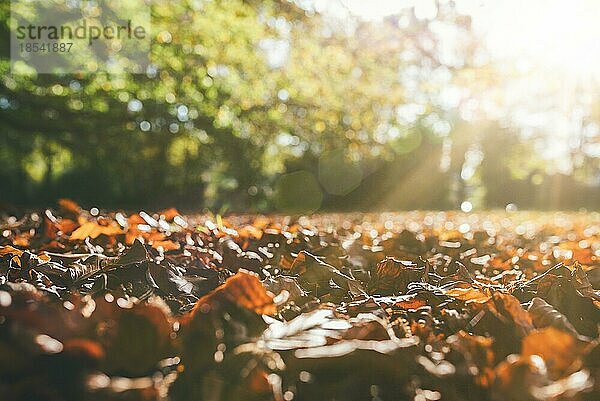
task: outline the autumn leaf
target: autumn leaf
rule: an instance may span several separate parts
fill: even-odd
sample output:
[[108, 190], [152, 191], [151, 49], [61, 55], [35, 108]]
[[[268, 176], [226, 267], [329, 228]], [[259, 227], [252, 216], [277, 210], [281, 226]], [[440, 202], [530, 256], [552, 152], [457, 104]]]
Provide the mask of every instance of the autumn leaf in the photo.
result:
[[496, 366], [494, 370], [494, 381], [492, 394], [496, 395], [495, 399], [500, 400], [523, 401], [530, 401], [534, 398], [531, 392], [534, 387], [542, 387], [550, 383], [547, 374], [546, 366], [543, 359], [537, 355], [517, 355], [513, 354], [508, 356], [505, 360]]
[[58, 200], [58, 203], [60, 207], [64, 210], [73, 214], [74, 215], [79, 215], [81, 211], [81, 208], [77, 203], [70, 199], [63, 198]]
[[464, 288], [460, 287], [456, 287], [443, 292], [447, 295], [455, 299], [462, 301], [466, 303], [474, 303], [483, 304], [487, 302], [491, 299], [491, 295], [484, 289], [482, 289], [471, 287]]
[[22, 255], [24, 251], [13, 247], [14, 246], [7, 245], [9, 246], [0, 246], [0, 256], [10, 255], [21, 256], [23, 256]]
[[[359, 399], [377, 397], [482, 400], [572, 399], [573, 394], [590, 390], [598, 373], [596, 358], [600, 304], [596, 297], [597, 269], [575, 263], [569, 268], [555, 261], [568, 249], [557, 250], [562, 235], [569, 235], [568, 248], [581, 242], [583, 249], [596, 249], [595, 238], [583, 233], [583, 228], [567, 229], [542, 221], [539, 238], [523, 238], [491, 214], [497, 237], [473, 224], [467, 235], [455, 230], [439, 231], [423, 224], [422, 214], [404, 218], [414, 231], [372, 220], [368, 215], [348, 222], [347, 215], [303, 218], [228, 215], [184, 219], [174, 210], [130, 214], [105, 212], [99, 217], [83, 211], [77, 215], [62, 209], [62, 216], [48, 209], [41, 221], [38, 214], [4, 221], [0, 245], [0, 391], [17, 388], [2, 378], [23, 378], [18, 387], [30, 380], [47, 380], [52, 372], [72, 368], [67, 387], [79, 388], [78, 399], [88, 399], [82, 376], [92, 368], [100, 370], [92, 374], [94, 398], [119, 400], [114, 390], [133, 387], [155, 399], [158, 389], [175, 401], [204, 398], [206, 392], [221, 391], [222, 399], [263, 401], [288, 398], [307, 399]], [[37, 369], [39, 355], [54, 359]], [[458, 227], [457, 216], [445, 215], [446, 222]], [[175, 379], [175, 383], [165, 386], [161, 381]], [[489, 255], [485, 264], [476, 255]], [[546, 244], [547, 232], [556, 233]]]
[[571, 334], [553, 327], [548, 327], [532, 332], [522, 340], [522, 348], [521, 355], [525, 357], [536, 355], [542, 357], [546, 364], [550, 373], [553, 378], [559, 378], [576, 370], [579, 366], [580, 358], [583, 354], [586, 344], [581, 342]]
[[573, 326], [564, 315], [559, 312], [551, 305], [541, 298], [537, 297], [532, 299], [528, 311], [536, 328], [553, 327], [557, 329], [565, 331], [575, 336], [579, 335]]
[[531, 316], [527, 312], [521, 305], [518, 299], [509, 294], [495, 292], [492, 297], [492, 299], [487, 302], [488, 307], [495, 313], [505, 317], [517, 327], [521, 335], [524, 335], [532, 331], [534, 327]]
[[419, 281], [423, 278], [424, 272], [424, 268], [418, 268], [416, 264], [410, 261], [399, 260], [392, 257], [388, 257], [377, 264], [376, 268], [372, 273], [371, 279], [369, 285], [369, 291], [386, 295], [405, 292], [409, 283], [415, 281]]
[[224, 284], [198, 300], [191, 313], [192, 315], [212, 309], [219, 309], [223, 303], [232, 303], [258, 314], [263, 314], [270, 315], [276, 313], [276, 306], [273, 301], [273, 295], [267, 291], [259, 279], [257, 274], [241, 269], [235, 275], [226, 280]]
[[180, 216], [180, 214], [176, 208], [168, 208], [170, 209], [166, 209], [159, 212], [159, 215], [162, 216], [165, 220], [170, 222], [173, 221], [176, 216]]
[[153, 241], [151, 242], [151, 246], [155, 249], [162, 249], [165, 251], [170, 251], [179, 249], [180, 247], [179, 243], [169, 240], [164, 240], [160, 241]]
[[69, 238], [71, 241], [78, 240], [83, 240], [89, 237], [90, 238], [95, 239], [101, 235], [105, 235], [110, 237], [124, 233], [115, 222], [110, 222], [105, 225], [101, 225], [94, 221], [87, 221], [74, 231], [72, 233]]

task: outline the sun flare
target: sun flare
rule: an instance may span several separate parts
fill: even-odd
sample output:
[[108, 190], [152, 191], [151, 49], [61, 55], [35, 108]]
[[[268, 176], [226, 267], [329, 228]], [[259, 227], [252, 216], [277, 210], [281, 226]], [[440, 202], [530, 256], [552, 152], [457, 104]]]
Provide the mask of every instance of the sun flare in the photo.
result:
[[597, 22], [597, 17], [600, 12], [600, 2], [587, 0], [571, 1], [563, 0], [559, 1], [529, 1], [525, 3], [512, 1], [487, 5], [488, 2], [481, 2], [479, 9], [473, 7], [474, 20], [481, 25], [479, 28], [485, 31], [490, 49], [499, 57], [505, 57], [541, 69], [550, 70], [579, 79], [597, 78], [600, 71], [600, 26]]
[[[592, 0], [552, 0], [548, 1], [532, 0], [526, 2], [515, 0], [498, 1], [482, 0], [455, 0], [459, 12], [472, 16], [475, 28], [486, 43], [492, 57], [515, 62], [519, 68], [529, 68], [548, 70], [579, 79], [600, 78], [600, 25], [597, 20], [600, 10], [600, 2]], [[433, 19], [436, 15], [436, 0], [375, 0], [368, 3], [360, 0], [340, 0], [340, 4], [347, 10], [361, 18], [372, 20], [376, 20], [398, 12], [407, 7], [415, 7], [415, 14], [424, 19]]]

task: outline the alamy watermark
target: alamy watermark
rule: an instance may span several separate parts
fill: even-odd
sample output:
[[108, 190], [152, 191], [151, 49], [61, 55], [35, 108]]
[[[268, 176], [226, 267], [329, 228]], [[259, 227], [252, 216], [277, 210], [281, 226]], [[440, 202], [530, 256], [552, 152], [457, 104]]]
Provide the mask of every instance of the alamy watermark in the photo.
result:
[[33, 69], [38, 73], [70, 73], [106, 71], [116, 73], [124, 72], [139, 73], [145, 72], [149, 59], [151, 40], [150, 11], [149, 0], [11, 0], [11, 68], [13, 73], [27, 72]]

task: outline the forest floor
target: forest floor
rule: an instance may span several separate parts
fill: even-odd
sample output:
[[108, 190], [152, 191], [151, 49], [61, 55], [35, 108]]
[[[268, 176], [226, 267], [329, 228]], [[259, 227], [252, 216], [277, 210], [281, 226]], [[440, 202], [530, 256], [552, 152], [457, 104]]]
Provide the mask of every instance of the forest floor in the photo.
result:
[[12, 215], [0, 212], [0, 400], [175, 400], [273, 401], [394, 400], [600, 400], [600, 351], [598, 329], [600, 321], [600, 220], [599, 213], [483, 212], [415, 212], [368, 214], [332, 214], [298, 217], [250, 215], [182, 215], [176, 210], [130, 213], [83, 209], [70, 200], [61, 200], [57, 208]]

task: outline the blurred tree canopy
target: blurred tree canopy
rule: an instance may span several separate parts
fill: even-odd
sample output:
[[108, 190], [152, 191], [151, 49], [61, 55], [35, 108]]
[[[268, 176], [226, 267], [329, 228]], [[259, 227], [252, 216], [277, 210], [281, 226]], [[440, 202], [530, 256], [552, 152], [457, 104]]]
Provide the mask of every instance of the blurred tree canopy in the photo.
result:
[[[529, 144], [515, 129], [494, 120], [471, 122], [457, 111], [460, 100], [485, 90], [497, 78], [471, 28], [470, 17], [458, 14], [452, 2], [439, 3], [436, 20], [419, 20], [412, 9], [378, 22], [326, 16], [316, 12], [309, 1], [250, 0], [178, 1], [156, 0], [152, 2], [152, 61], [144, 75], [110, 75], [106, 73], [55, 75], [11, 74], [7, 39], [0, 43], [2, 54], [0, 62], [0, 202], [21, 205], [47, 204], [62, 196], [105, 207], [134, 207], [174, 205], [189, 208], [209, 207], [216, 210], [305, 212], [319, 210], [430, 208], [455, 208], [466, 198], [488, 207], [503, 207], [511, 201], [525, 207], [598, 207], [598, 158], [595, 153], [575, 152], [576, 170], [571, 176], [549, 175]], [[9, 3], [0, 4], [1, 37], [8, 38]], [[589, 135], [583, 139], [598, 148], [597, 136]], [[600, 118], [591, 114], [590, 123]]]

